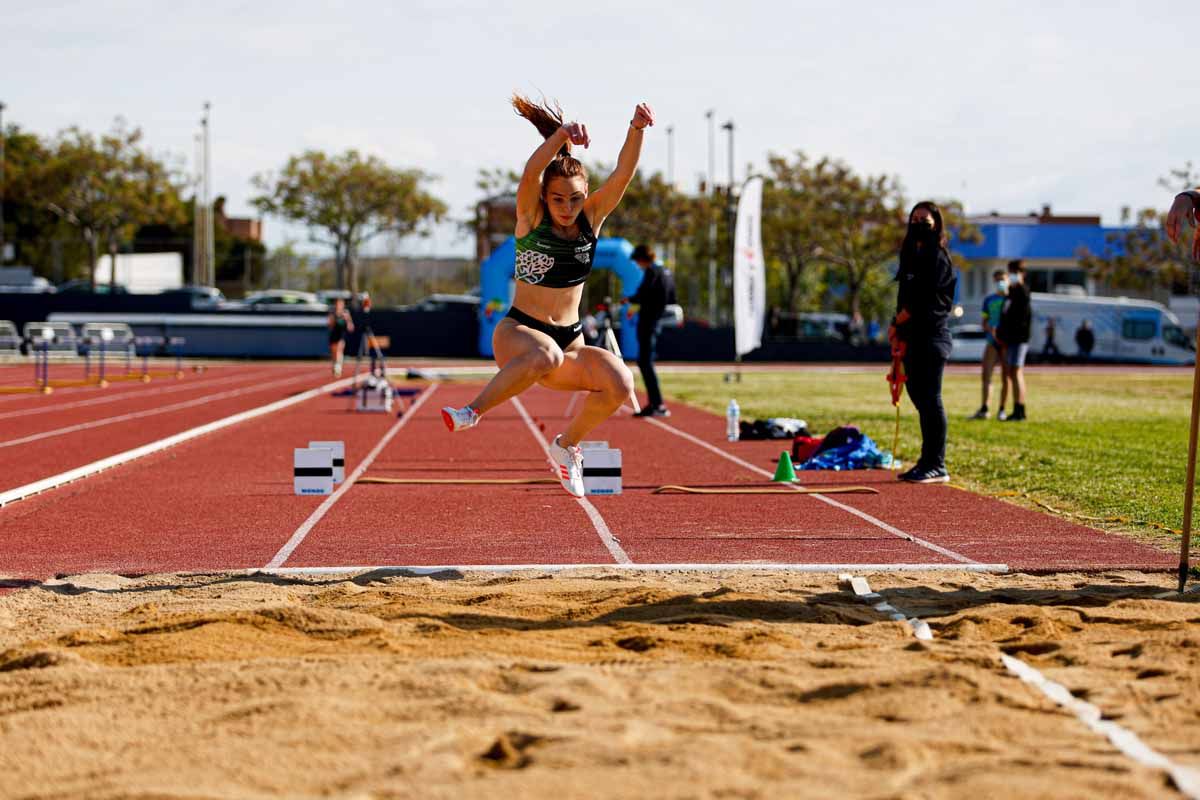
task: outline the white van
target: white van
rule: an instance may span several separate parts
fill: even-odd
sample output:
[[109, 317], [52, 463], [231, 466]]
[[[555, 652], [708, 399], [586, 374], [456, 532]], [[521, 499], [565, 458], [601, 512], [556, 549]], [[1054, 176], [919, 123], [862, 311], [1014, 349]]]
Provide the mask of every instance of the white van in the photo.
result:
[[1183, 330], [1177, 317], [1162, 305], [1151, 301], [1118, 297], [1082, 297], [1044, 293], [1032, 293], [1032, 321], [1029, 361], [1040, 361], [1045, 351], [1047, 324], [1051, 318], [1055, 324], [1054, 341], [1063, 358], [1072, 360], [1079, 353], [1074, 337], [1084, 319], [1090, 322], [1095, 338], [1095, 344], [1091, 354], [1091, 360], [1172, 365], [1189, 365], [1195, 362], [1194, 346]]

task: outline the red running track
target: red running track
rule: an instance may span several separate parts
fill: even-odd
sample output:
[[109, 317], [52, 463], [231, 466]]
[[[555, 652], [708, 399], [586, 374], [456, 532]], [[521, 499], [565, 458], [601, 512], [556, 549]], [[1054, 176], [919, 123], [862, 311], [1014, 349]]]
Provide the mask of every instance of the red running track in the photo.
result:
[[242, 375], [216, 375], [186, 382], [185, 391], [157, 395], [151, 384], [140, 384], [145, 392], [123, 392], [105, 403], [107, 396], [89, 396], [86, 401], [61, 398], [50, 403], [48, 413], [31, 414], [34, 408], [13, 409], [5, 406], [0, 411], [0, 491], [15, 488], [236, 413], [281, 399], [291, 394], [318, 386], [330, 380], [327, 371], [310, 365], [248, 370]]
[[[649, 490], [665, 483], [718, 486], [768, 483], [760, 474], [678, 434], [684, 433], [769, 472], [779, 444], [723, 441], [723, 419], [683, 406], [662, 423], [617, 416], [591, 434], [624, 450], [625, 494], [588, 500], [616, 541], [607, 546], [584, 505], [554, 485], [492, 486], [356, 485], [342, 493], [319, 520], [313, 516], [323, 499], [291, 494], [291, 449], [313, 439], [345, 439], [348, 472], [390, 431], [395, 433], [366, 474], [415, 478], [549, 477], [542, 445], [511, 402], [492, 412], [478, 428], [454, 436], [446, 432], [437, 413], [441, 405], [466, 403], [478, 387], [455, 383], [434, 388], [418, 411], [401, 424], [391, 415], [348, 414], [345, 398], [323, 397], [237, 425], [58, 490], [0, 509], [0, 574], [28, 578], [87, 571], [139, 572], [253, 568], [280, 561], [284, 567], [491, 564], [652, 563], [958, 563], [945, 550], [967, 561], [1008, 564], [1022, 570], [1141, 568], [1173, 567], [1171, 555], [1065, 521], [946, 487], [899, 485], [887, 472], [802, 473], [805, 483], [870, 485], [879, 495], [836, 495], [825, 501], [806, 495], [652, 495]], [[552, 434], [562, 426], [569, 395], [536, 389], [523, 396], [523, 407]]]

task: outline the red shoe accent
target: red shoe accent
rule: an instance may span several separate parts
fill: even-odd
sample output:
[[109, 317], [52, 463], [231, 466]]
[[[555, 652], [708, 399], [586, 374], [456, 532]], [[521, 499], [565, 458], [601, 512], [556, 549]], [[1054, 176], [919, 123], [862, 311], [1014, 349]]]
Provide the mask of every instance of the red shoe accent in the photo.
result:
[[454, 432], [454, 423], [452, 418], [449, 413], [443, 409], [441, 412], [442, 419], [447, 428], [450, 432]]

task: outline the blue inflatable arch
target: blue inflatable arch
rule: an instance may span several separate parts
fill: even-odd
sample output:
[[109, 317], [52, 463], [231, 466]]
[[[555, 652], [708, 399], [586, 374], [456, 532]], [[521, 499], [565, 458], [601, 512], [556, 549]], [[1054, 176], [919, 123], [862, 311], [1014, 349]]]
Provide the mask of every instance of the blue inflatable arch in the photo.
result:
[[[508, 311], [514, 294], [515, 238], [511, 236], [481, 264], [480, 271], [479, 349], [481, 356], [493, 357], [492, 338], [495, 327]], [[621, 238], [601, 238], [598, 242], [592, 269], [610, 269], [620, 281], [618, 297], [634, 294], [642, 281], [643, 271], [630, 257], [634, 247], [626, 240]], [[618, 340], [624, 357], [635, 360], [638, 354], [636, 332], [636, 315], [628, 315], [628, 306], [622, 306], [621, 311], [624, 316]]]

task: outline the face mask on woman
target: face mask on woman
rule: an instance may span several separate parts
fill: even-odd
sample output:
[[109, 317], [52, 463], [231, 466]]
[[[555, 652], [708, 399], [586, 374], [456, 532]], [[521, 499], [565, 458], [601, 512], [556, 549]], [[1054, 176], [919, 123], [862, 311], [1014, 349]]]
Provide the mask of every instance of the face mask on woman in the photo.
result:
[[1008, 284], [1007, 280], [1002, 279], [995, 281], [995, 289], [997, 293], [1002, 294], [1007, 294]]
[[910, 221], [908, 228], [910, 234], [922, 241], [928, 241], [936, 238], [936, 232], [933, 224], [929, 221]]

